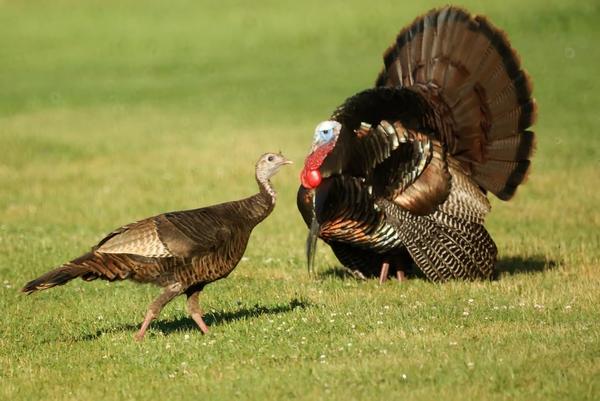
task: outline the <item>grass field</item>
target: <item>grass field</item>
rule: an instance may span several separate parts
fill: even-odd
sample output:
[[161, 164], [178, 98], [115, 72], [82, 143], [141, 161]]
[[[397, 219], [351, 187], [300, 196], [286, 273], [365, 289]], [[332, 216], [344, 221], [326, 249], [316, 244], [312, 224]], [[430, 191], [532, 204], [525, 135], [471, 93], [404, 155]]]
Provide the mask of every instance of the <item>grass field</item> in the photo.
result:
[[[306, 230], [295, 207], [298, 171], [312, 139], [313, 127], [348, 96], [371, 85], [381, 66], [381, 54], [402, 26], [438, 3], [379, 1], [295, 2], [267, 1], [179, 2], [89, 1], [0, 1], [0, 383], [0, 400], [242, 399], [405, 400], [596, 400], [600, 398], [600, 173], [600, 88], [598, 74], [600, 63], [600, 2], [506, 1], [461, 3], [473, 12], [486, 14], [507, 32], [532, 77], [539, 106], [538, 147], [530, 180], [509, 204], [495, 200], [487, 226], [499, 247], [499, 280], [491, 282], [456, 282], [438, 285], [420, 280], [378, 286], [375, 280], [360, 282], [344, 275], [332, 254], [321, 244], [318, 253], [318, 278], [307, 277], [303, 254]], [[280, 149], [297, 163], [273, 179], [280, 196], [273, 215], [254, 231], [244, 260], [229, 278], [207, 287], [200, 299], [212, 332], [203, 337], [186, 314], [182, 298], [167, 306], [142, 344], [132, 338], [158, 288], [136, 284], [74, 281], [66, 286], [28, 297], [17, 291], [26, 281], [81, 253], [115, 227], [159, 212], [197, 207], [250, 195], [256, 191], [252, 167], [261, 152]]]

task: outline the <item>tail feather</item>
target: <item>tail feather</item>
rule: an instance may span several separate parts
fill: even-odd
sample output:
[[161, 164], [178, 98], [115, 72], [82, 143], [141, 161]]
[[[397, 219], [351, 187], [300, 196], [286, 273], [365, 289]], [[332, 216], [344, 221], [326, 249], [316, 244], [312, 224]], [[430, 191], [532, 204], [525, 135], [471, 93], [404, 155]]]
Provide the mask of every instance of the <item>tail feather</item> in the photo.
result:
[[516, 105], [506, 112], [504, 114], [496, 116], [494, 123], [490, 128], [487, 134], [487, 138], [493, 143], [493, 141], [515, 135], [520, 135], [530, 124], [526, 123], [534, 118], [535, 118], [536, 110], [535, 102], [531, 99], [530, 101], [523, 104]]
[[445, 116], [451, 127], [444, 139], [451, 155], [462, 162], [477, 183], [502, 199], [509, 199], [527, 175], [529, 163], [535, 144], [534, 133], [526, 130], [535, 122], [536, 109], [531, 83], [525, 71], [521, 68], [519, 57], [510, 45], [505, 33], [495, 27], [484, 17], [471, 15], [464, 10], [454, 7], [445, 7], [428, 13], [418, 18], [398, 35], [397, 40], [384, 54], [385, 65], [376, 82], [376, 86], [395, 86], [412, 87], [435, 104], [444, 103], [444, 107], [434, 107], [438, 110], [445, 110]]
[[485, 164], [480, 165], [478, 169], [478, 177], [485, 180], [487, 184], [487, 189], [495, 193], [498, 198], [505, 200], [510, 199], [515, 192], [518, 186], [525, 180], [530, 164], [530, 160], [523, 160], [515, 162], [511, 161], [488, 160]]
[[65, 265], [50, 271], [39, 277], [25, 284], [21, 291], [30, 294], [34, 292], [44, 290], [56, 286], [65, 284], [73, 279], [90, 272], [86, 267], [69, 264]]
[[29, 282], [23, 287], [21, 291], [30, 294], [34, 292], [43, 290], [64, 284], [80, 276], [83, 280], [90, 281], [107, 275], [102, 272], [104, 271], [97, 268], [97, 254], [92, 252], [88, 252], [73, 260], [57, 268], [52, 270]]
[[491, 143], [488, 147], [489, 155], [489, 160], [500, 160], [504, 161], [521, 160], [528, 160], [533, 154], [535, 147], [535, 142], [534, 135], [528, 131], [524, 131], [521, 135], [517, 135], [505, 138], [499, 139]]
[[[93, 251], [85, 254], [55, 269], [50, 271], [25, 285], [22, 291], [26, 293], [30, 293], [41, 290], [64, 284], [73, 279], [79, 277], [86, 281], [91, 281], [99, 278], [108, 281], [123, 280], [128, 278], [132, 273], [133, 266], [141, 264], [147, 267], [149, 271], [153, 271], [160, 270], [172, 262], [172, 259], [167, 259], [166, 265], [157, 264], [155, 259], [128, 254], [104, 253]], [[152, 273], [147, 275], [152, 277]]]

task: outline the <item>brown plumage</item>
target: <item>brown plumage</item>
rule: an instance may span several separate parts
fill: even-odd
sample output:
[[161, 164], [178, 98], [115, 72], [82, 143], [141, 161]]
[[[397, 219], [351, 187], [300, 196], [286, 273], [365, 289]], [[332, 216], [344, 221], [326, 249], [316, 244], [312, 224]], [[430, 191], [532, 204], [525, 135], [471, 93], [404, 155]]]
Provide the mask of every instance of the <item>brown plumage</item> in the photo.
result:
[[240, 200], [192, 210], [166, 213], [123, 226], [109, 234], [87, 253], [57, 268], [26, 284], [22, 290], [27, 294], [64, 284], [78, 276], [85, 280], [104, 279], [109, 281], [129, 279], [142, 283], [153, 283], [165, 288], [164, 292], [150, 305], [144, 321], [135, 338], [142, 339], [151, 321], [156, 318], [167, 303], [180, 294], [186, 294], [188, 311], [204, 334], [208, 331], [198, 304], [198, 295], [205, 285], [228, 276], [242, 257], [253, 228], [268, 216], [274, 208], [276, 195], [269, 179], [284, 165], [292, 163], [280, 154], [268, 153], [261, 156], [256, 165], [256, 178], [260, 191], [256, 195]]
[[379, 275], [382, 282], [390, 272], [402, 275], [413, 263], [431, 279], [436, 281], [454, 278], [488, 278], [493, 274], [497, 251], [493, 241], [483, 226], [485, 216], [489, 212], [488, 191], [504, 201], [510, 199], [527, 175], [535, 141], [534, 134], [528, 129], [535, 121], [535, 103], [531, 95], [531, 84], [505, 34], [481, 16], [474, 16], [457, 7], [444, 7], [427, 13], [402, 30], [394, 43], [384, 52], [384, 66], [376, 81], [375, 87], [356, 94], [335, 110], [331, 118], [317, 127], [313, 148], [306, 160], [298, 196], [298, 207], [311, 231], [307, 244], [309, 255], [314, 255], [315, 234], [327, 242], [343, 265], [364, 276]]

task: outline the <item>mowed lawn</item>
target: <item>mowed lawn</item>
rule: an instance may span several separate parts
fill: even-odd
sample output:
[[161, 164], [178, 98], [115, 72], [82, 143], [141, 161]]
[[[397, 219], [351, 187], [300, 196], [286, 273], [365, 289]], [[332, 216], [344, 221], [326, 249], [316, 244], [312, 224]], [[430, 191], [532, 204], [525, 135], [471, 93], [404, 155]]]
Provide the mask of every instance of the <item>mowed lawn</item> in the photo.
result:
[[[307, 276], [304, 257], [305, 228], [295, 206], [298, 175], [315, 126], [349, 95], [372, 85], [382, 64], [381, 55], [400, 29], [421, 13], [443, 3], [382, 1], [137, 2], [131, 1], [0, 1], [0, 400], [178, 400], [282, 400], [286, 399], [325, 400], [596, 400], [600, 398], [600, 96], [599, 2], [590, 0], [577, 2], [504, 0], [492, 2], [465, 1], [461, 4], [505, 29], [531, 75], [539, 108], [538, 145], [530, 178], [509, 204], [494, 200], [487, 226], [499, 246], [498, 281], [434, 284], [416, 279], [405, 283], [358, 281], [346, 275], [325, 245], [319, 243], [316, 278]], [[85, 251], [112, 229], [134, 220], [167, 211], [193, 208], [251, 195], [257, 190], [252, 171], [260, 153], [280, 150], [297, 164], [282, 170], [273, 180], [279, 195], [274, 213], [255, 230], [243, 261], [229, 278], [207, 287], [200, 299], [212, 332], [203, 337], [187, 315], [183, 298], [171, 302], [152, 326], [143, 344], [132, 340], [148, 306], [161, 289], [128, 282], [76, 282], [28, 297], [18, 291], [25, 282]]]

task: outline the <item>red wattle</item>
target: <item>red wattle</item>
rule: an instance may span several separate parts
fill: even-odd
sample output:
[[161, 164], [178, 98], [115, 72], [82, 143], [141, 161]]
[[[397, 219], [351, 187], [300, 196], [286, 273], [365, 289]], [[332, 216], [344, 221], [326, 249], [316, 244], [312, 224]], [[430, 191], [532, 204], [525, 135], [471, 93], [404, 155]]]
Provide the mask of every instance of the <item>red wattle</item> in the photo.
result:
[[333, 149], [335, 145], [335, 141], [332, 141], [315, 149], [312, 153], [308, 155], [305, 161], [304, 167], [300, 175], [302, 185], [308, 189], [313, 189], [319, 186], [322, 180], [322, 176], [319, 170], [324, 160]]
[[303, 169], [301, 176], [301, 182], [304, 187], [308, 189], [313, 189], [319, 186], [322, 180], [321, 174], [319, 170], [315, 170], [309, 169], [310, 170]]

